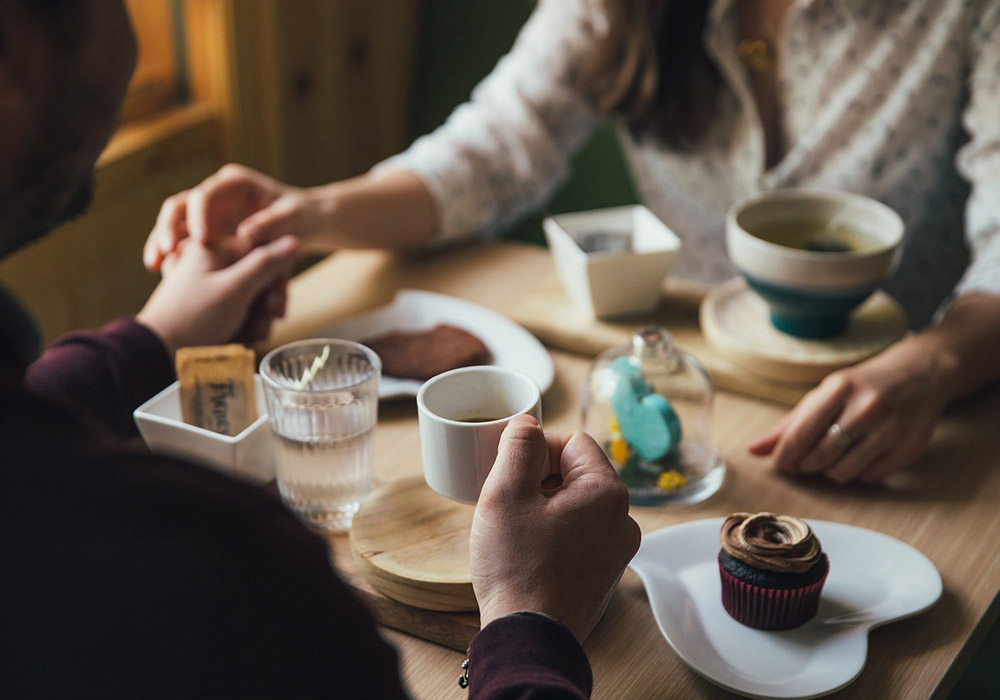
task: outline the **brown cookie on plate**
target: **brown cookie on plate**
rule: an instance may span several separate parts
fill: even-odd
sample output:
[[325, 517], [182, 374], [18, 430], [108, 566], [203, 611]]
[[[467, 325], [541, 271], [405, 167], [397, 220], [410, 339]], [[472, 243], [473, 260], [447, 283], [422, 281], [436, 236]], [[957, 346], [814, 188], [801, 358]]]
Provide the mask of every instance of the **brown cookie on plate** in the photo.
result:
[[420, 331], [395, 331], [361, 341], [379, 356], [383, 364], [383, 375], [399, 378], [428, 379], [443, 372], [456, 368], [487, 363], [491, 357], [489, 351], [483, 342], [474, 335], [460, 328], [444, 324], [440, 324], [428, 330]]

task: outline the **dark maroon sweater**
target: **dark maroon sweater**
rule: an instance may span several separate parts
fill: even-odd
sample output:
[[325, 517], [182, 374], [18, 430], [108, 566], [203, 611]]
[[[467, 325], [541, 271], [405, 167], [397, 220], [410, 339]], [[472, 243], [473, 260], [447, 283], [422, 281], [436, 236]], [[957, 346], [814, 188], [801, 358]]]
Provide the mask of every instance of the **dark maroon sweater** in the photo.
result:
[[[395, 651], [378, 635], [372, 618], [330, 567], [325, 541], [308, 531], [270, 493], [192, 464], [123, 447], [116, 435], [131, 432], [131, 410], [173, 379], [169, 358], [156, 336], [137, 322], [122, 319], [97, 332], [76, 333], [60, 341], [24, 373], [9, 364], [0, 367], [0, 392], [3, 408], [0, 424], [0, 553], [4, 562], [0, 585], [0, 687], [8, 697], [96, 696], [105, 697], [281, 697], [404, 698]], [[592, 675], [585, 654], [565, 628], [541, 616], [529, 615], [496, 620], [476, 637], [470, 650], [471, 698], [580, 698], [589, 696]]]

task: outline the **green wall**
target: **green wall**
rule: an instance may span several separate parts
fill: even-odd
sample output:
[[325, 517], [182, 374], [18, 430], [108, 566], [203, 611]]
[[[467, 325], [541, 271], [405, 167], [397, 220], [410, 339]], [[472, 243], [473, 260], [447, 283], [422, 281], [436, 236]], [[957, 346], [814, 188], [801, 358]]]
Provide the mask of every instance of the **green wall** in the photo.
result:
[[[509, 50], [519, 30], [536, 3], [531, 0], [502, 0], [495, 2], [470, 2], [466, 0], [424, 0], [415, 93], [415, 116], [414, 133], [422, 134], [432, 130], [443, 122], [455, 106], [465, 101], [473, 88], [492, 68], [500, 57]], [[557, 213], [634, 203], [638, 200], [613, 129], [606, 126], [599, 129], [572, 161], [572, 177], [544, 209], [529, 216], [507, 234], [513, 238], [541, 243], [543, 239], [540, 224], [543, 210]]]

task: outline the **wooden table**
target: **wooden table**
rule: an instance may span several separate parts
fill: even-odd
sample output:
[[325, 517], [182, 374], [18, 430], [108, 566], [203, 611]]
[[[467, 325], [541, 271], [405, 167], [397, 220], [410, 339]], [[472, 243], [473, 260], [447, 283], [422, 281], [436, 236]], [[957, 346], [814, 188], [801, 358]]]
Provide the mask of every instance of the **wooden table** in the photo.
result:
[[[855, 682], [830, 698], [908, 698], [945, 697], [1000, 610], [1000, 393], [993, 389], [954, 407], [937, 429], [927, 455], [910, 471], [881, 486], [838, 486], [822, 479], [786, 478], [747, 453], [743, 445], [772, 425], [786, 409], [777, 405], [721, 392], [717, 395], [712, 436], [727, 464], [727, 479], [720, 492], [703, 504], [685, 508], [632, 507], [632, 514], [646, 533], [687, 520], [726, 515], [735, 511], [773, 511], [847, 523], [887, 533], [919, 549], [931, 559], [944, 578], [944, 596], [929, 612], [872, 631], [867, 667]], [[425, 258], [403, 258], [380, 252], [340, 252], [314, 266], [293, 280], [288, 318], [277, 327], [269, 345], [306, 337], [342, 318], [389, 302], [398, 288], [420, 288], [463, 297], [504, 313], [552, 273], [551, 260], [543, 249], [507, 243], [460, 248]], [[626, 572], [604, 618], [585, 644], [595, 675], [594, 698], [720, 698], [735, 697], [697, 676], [677, 657], [657, 629], [642, 586], [635, 574]], [[385, 633], [401, 651], [403, 674], [414, 698], [466, 698], [456, 682], [463, 654], [388, 629]], [[415, 403], [404, 400], [382, 404], [376, 441], [375, 474], [382, 481], [421, 473]], [[580, 391], [590, 358], [555, 351], [556, 381], [544, 398], [543, 412], [547, 429], [579, 428]], [[338, 566], [351, 570], [345, 536], [331, 540]]]

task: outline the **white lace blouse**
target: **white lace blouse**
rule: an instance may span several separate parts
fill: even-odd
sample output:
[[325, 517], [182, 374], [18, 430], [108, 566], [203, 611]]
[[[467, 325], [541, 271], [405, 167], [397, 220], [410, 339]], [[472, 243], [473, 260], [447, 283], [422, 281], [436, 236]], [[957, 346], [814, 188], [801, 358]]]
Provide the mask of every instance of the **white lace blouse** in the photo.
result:
[[[778, 68], [787, 152], [774, 167], [766, 169], [764, 136], [745, 70], [736, 52], [737, 18], [734, 0], [713, 0], [704, 35], [705, 48], [725, 79], [724, 95], [705, 139], [695, 152], [679, 153], [652, 139], [636, 140], [620, 131], [641, 198], [684, 240], [676, 274], [715, 283], [736, 274], [726, 255], [723, 231], [725, 213], [733, 201], [758, 192], [787, 187], [833, 188], [866, 194], [889, 204], [908, 225], [901, 265], [884, 287], [906, 307], [914, 327], [925, 325], [952, 290], [1000, 292], [1000, 0], [800, 0], [789, 10], [780, 39], [782, 62]], [[542, 203], [567, 176], [568, 160], [600, 121], [578, 90], [576, 80], [596, 33], [603, 31], [604, 19], [588, 0], [541, 0], [510, 52], [441, 127], [375, 169], [405, 169], [421, 175], [432, 193], [440, 215], [439, 239], [495, 233]]]

